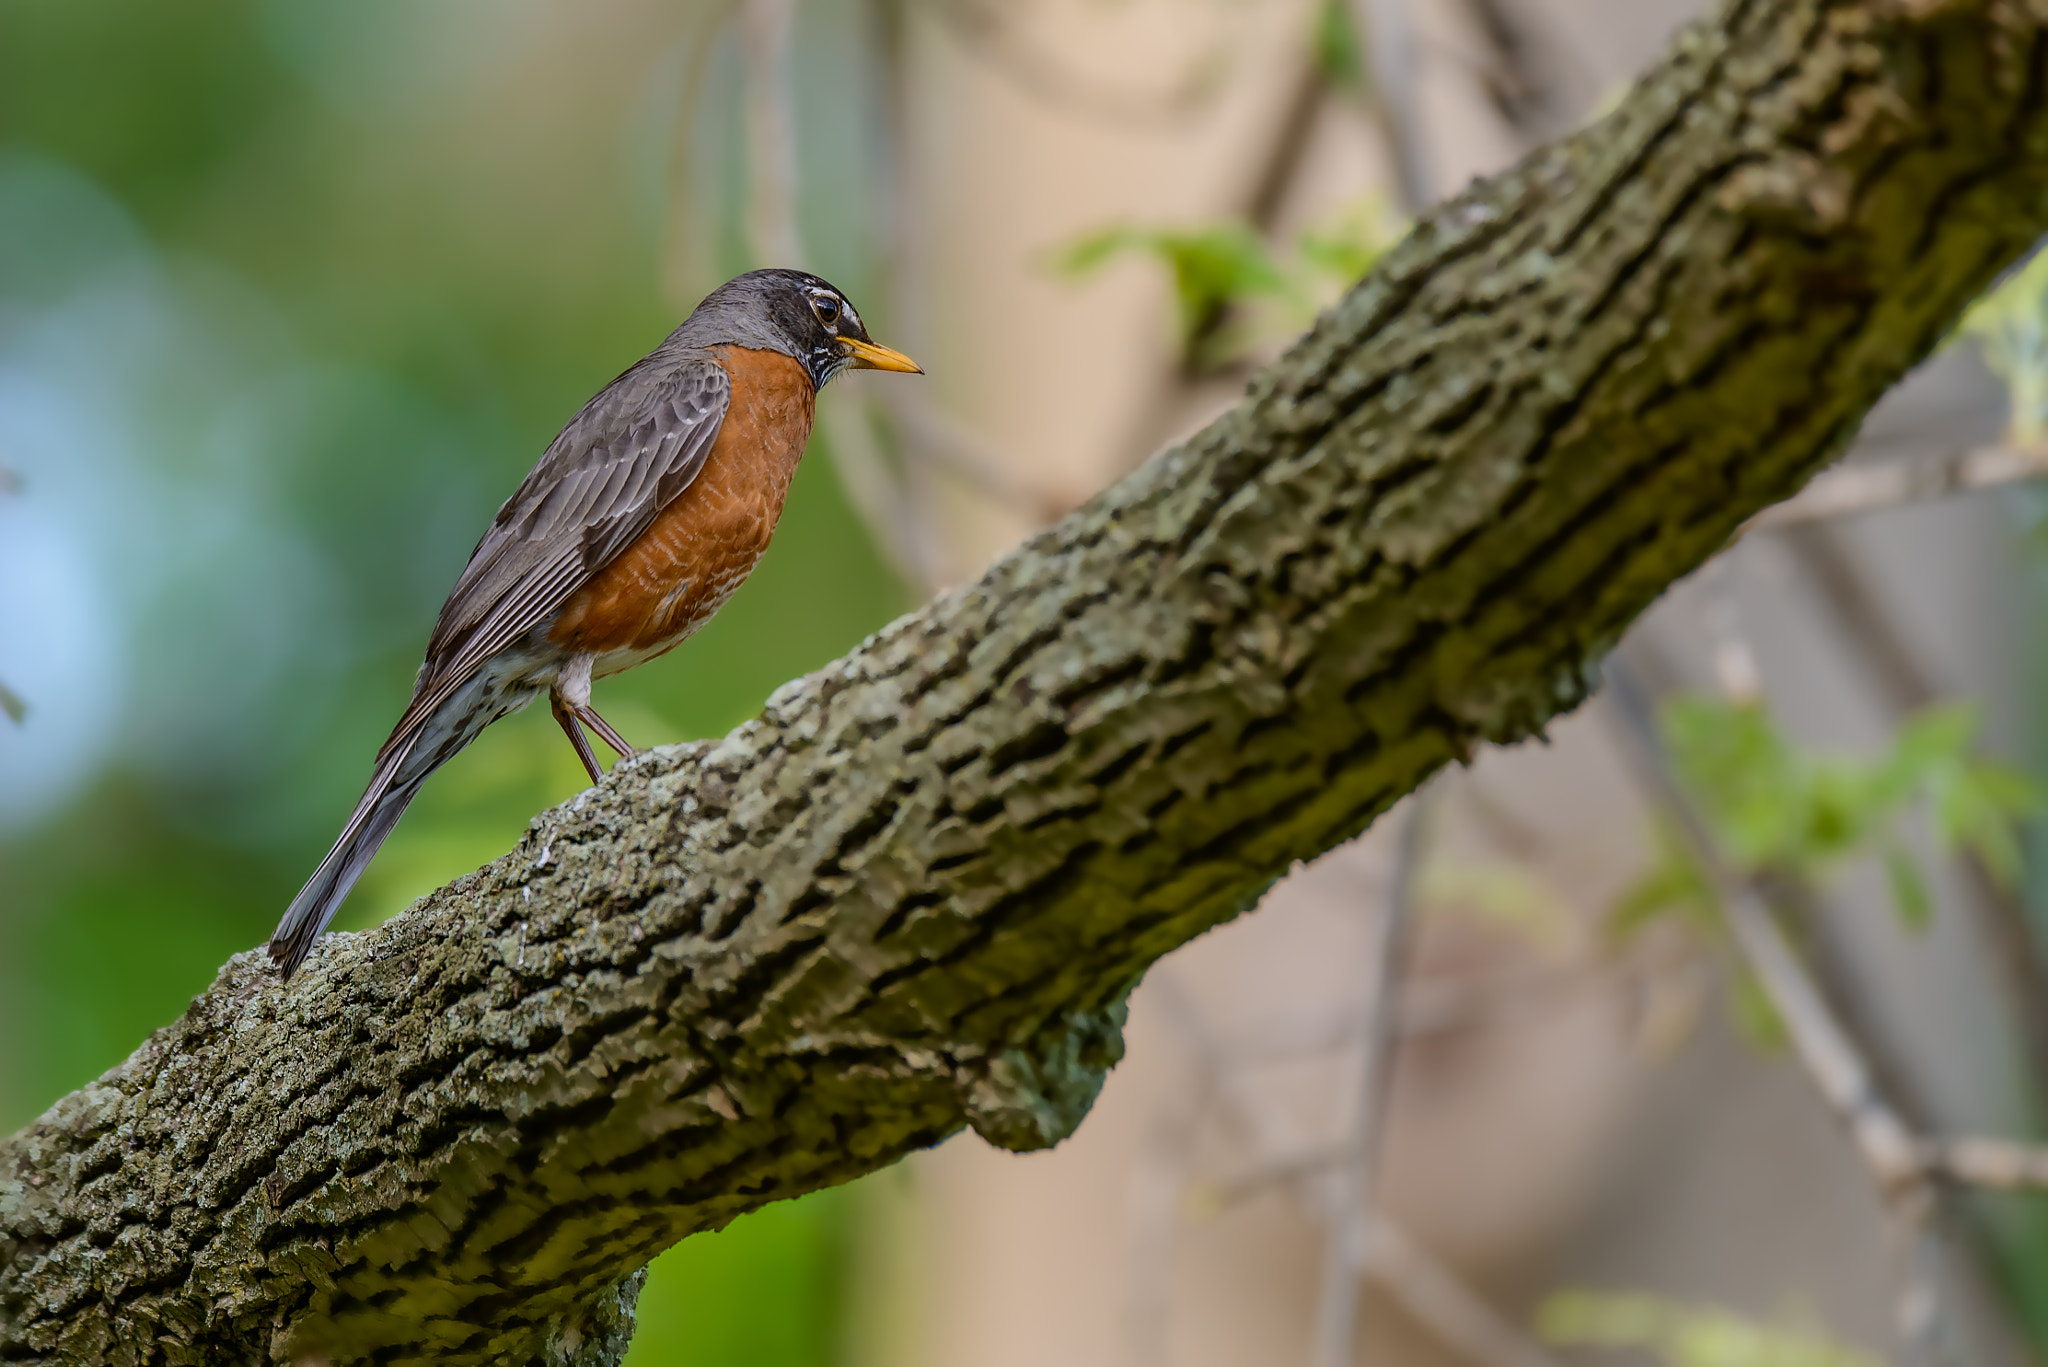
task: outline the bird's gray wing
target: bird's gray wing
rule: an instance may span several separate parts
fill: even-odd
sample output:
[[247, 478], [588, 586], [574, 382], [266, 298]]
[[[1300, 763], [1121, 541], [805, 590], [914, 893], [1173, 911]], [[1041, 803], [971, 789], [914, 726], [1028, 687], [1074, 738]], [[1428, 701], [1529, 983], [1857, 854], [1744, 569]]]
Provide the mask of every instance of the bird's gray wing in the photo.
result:
[[634, 367], [590, 401], [569, 423], [491, 522], [440, 613], [412, 699], [380, 756], [396, 747], [490, 658], [545, 622], [585, 583], [644, 532], [660, 511], [684, 491], [700, 472], [729, 407], [731, 383], [723, 368], [703, 355], [685, 358], [654, 356]]

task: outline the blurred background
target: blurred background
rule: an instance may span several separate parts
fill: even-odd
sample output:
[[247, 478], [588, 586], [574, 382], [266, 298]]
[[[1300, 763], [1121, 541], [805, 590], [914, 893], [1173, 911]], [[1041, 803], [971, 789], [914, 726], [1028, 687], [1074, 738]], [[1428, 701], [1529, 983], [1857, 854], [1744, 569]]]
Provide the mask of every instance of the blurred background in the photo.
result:
[[[755, 264], [807, 264], [852, 295], [878, 338], [921, 359], [927, 379], [835, 384], [772, 553], [719, 618], [680, 651], [599, 689], [605, 712], [639, 745], [721, 734], [785, 679], [819, 666], [1211, 417], [1426, 205], [1601, 113], [1701, 7], [1690, 0], [519, 0], [0, 1], [0, 709], [0, 1061], [0, 1132], [116, 1063], [269, 929], [346, 814], [406, 693], [433, 615], [488, 517], [579, 403], [659, 340], [712, 285]], [[1799, 1065], [1800, 1024], [1730, 952], [1711, 867], [1765, 893], [1891, 1106], [1923, 1134], [2037, 1138], [2048, 1071], [2048, 979], [2032, 849], [2043, 615], [2038, 448], [2048, 377], [2048, 281], [2026, 271], [1871, 419], [1831, 504], [1759, 529], [1653, 611], [1617, 663], [1661, 717], [1661, 743], [1605, 695], [1534, 746], [1480, 756], [1153, 973], [1134, 998], [1127, 1056], [1080, 1134], [1051, 1153], [1017, 1158], [967, 1135], [857, 1185], [766, 1209], [655, 1263], [632, 1363], [1177, 1367], [1358, 1361], [1527, 1367], [1618, 1349], [1685, 1366], [1853, 1367], [1874, 1360], [2034, 1361], [2048, 1348], [2048, 1207], [2024, 1192], [1908, 1188], [1889, 1198]], [[433, 780], [336, 924], [359, 930], [499, 853], [583, 778], [549, 717], [504, 721]]]

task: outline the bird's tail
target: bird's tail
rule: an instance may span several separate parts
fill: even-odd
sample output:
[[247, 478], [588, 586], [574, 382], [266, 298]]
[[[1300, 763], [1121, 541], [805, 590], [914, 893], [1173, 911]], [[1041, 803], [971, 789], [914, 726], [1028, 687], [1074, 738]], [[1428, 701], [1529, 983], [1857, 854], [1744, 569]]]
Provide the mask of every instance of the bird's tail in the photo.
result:
[[423, 716], [407, 715], [379, 753], [371, 781], [329, 853], [289, 906], [269, 944], [269, 953], [286, 981], [296, 971], [391, 832], [429, 774], [471, 742], [489, 724], [523, 705], [545, 688], [531, 679], [523, 661], [514, 659], [507, 668], [488, 668], [470, 679]]
[[426, 772], [406, 773], [404, 762], [413, 746], [409, 742], [395, 753], [381, 757], [370, 784], [329, 853], [290, 904], [269, 943], [269, 953], [286, 981], [296, 971], [390, 834], [426, 776]]

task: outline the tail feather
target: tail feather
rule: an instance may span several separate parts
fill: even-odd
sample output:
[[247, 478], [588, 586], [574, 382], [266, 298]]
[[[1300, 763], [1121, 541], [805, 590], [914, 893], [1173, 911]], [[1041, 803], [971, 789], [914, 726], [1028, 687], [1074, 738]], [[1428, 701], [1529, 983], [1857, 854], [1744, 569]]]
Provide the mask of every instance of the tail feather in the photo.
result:
[[545, 684], [534, 682], [530, 660], [512, 658], [473, 677], [426, 716], [403, 721], [379, 753], [371, 781], [329, 853], [290, 905], [269, 944], [269, 953], [286, 981], [296, 971], [393, 829], [430, 773], [472, 741], [485, 727], [545, 691]]
[[287, 982], [306, 957], [389, 835], [421, 785], [423, 775], [408, 782], [396, 782], [398, 764], [382, 765], [338, 840], [287, 909], [269, 943], [269, 953]]

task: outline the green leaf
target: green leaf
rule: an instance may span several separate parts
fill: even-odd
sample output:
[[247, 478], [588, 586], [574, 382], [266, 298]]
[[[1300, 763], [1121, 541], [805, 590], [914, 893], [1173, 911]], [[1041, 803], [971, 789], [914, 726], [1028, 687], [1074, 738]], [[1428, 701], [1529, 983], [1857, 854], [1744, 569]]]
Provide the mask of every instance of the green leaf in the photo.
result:
[[1304, 264], [1350, 284], [1367, 274], [1385, 252], [1389, 243], [1369, 206], [1322, 231], [1305, 231], [1297, 237], [1296, 250]]
[[1657, 832], [1658, 860], [1608, 907], [1606, 919], [1607, 930], [1618, 941], [1625, 941], [1667, 914], [1711, 926], [1718, 910], [1718, 899], [1706, 874], [1690, 856], [1668, 827], [1660, 825]]
[[1121, 255], [1148, 254], [1166, 265], [1173, 275], [1184, 343], [1190, 342], [1219, 310], [1253, 296], [1287, 294], [1290, 284], [1260, 236], [1241, 224], [1219, 224], [1201, 228], [1178, 230], [1118, 226], [1091, 234], [1070, 245], [1056, 260], [1060, 269], [1070, 275], [1088, 274]]
[[2017, 879], [2023, 860], [2014, 827], [2016, 819], [2037, 812], [2041, 803], [2039, 791], [2024, 775], [1987, 761], [1969, 761], [1952, 764], [1929, 776], [1928, 799], [1936, 835], [1945, 848], [1968, 847], [1976, 853], [1994, 879], [2008, 887]]
[[26, 701], [4, 683], [0, 681], [0, 713], [4, 713], [10, 721], [18, 725], [22, 723], [27, 715], [28, 707]]
[[1783, 862], [1795, 866], [1821, 865], [1855, 852], [1870, 837], [1884, 806], [1867, 769], [1849, 764], [1811, 762], [1807, 782], [1807, 810], [1803, 817], [1792, 819], [1800, 828]]
[[[1147, 257], [1166, 267], [1172, 276], [1179, 320], [1183, 363], [1199, 370], [1228, 359], [1250, 346], [1269, 324], [1283, 320], [1289, 333], [1300, 330], [1312, 313], [1369, 270], [1395, 235], [1395, 226], [1382, 200], [1367, 195], [1356, 200], [1315, 228], [1302, 234], [1284, 261], [1249, 225], [1229, 222], [1185, 228], [1118, 225], [1087, 234], [1053, 255], [1053, 268], [1069, 276], [1085, 275], [1126, 254]], [[1279, 304], [1262, 312], [1263, 324], [1234, 314], [1236, 307], [1256, 301]]]
[[1918, 865], [1908, 851], [1896, 844], [1887, 844], [1884, 850], [1884, 860], [1894, 902], [1902, 921], [1907, 928], [1917, 933], [1925, 931], [1931, 922], [1932, 900]]
[[1873, 852], [1885, 858], [1901, 913], [1911, 925], [1932, 904], [1915, 868], [1909, 874], [1903, 854], [1880, 846], [1909, 803], [1925, 798], [1938, 840], [1945, 849], [1969, 847], [2001, 883], [2017, 879], [2023, 862], [2015, 822], [2042, 809], [2042, 794], [2025, 775], [1971, 756], [1979, 725], [1977, 709], [1965, 703], [1928, 708], [1903, 723], [1884, 754], [1873, 762], [1801, 751], [1779, 733], [1761, 707], [1690, 697], [1668, 704], [1661, 719], [1680, 779], [1696, 799], [1731, 860], [1746, 873], [1772, 872], [1814, 878], [1850, 857]]
[[1663, 726], [1680, 778], [1699, 800], [1719, 836], [1737, 863], [1750, 870], [1774, 862], [1788, 862], [1805, 845], [1814, 805], [1810, 777], [1794, 751], [1781, 739], [1761, 707], [1731, 704], [1716, 698], [1691, 697], [1674, 700], [1663, 712]]
[[1938, 705], [1927, 708], [1902, 724], [1885, 759], [1881, 761], [1875, 781], [1880, 801], [1899, 804], [1941, 768], [1959, 763], [1968, 755], [1979, 726], [1977, 709], [1968, 703]]
[[2037, 815], [2043, 810], [2044, 796], [2039, 785], [2027, 774], [1992, 761], [1974, 760], [1969, 766], [1972, 779], [1979, 787], [1987, 801], [2010, 816], [2023, 817]]
[[1054, 266], [1062, 273], [1078, 277], [1091, 273], [1117, 256], [1142, 249], [1148, 236], [1137, 229], [1126, 226], [1118, 226], [1097, 231], [1074, 241], [1056, 256]]

